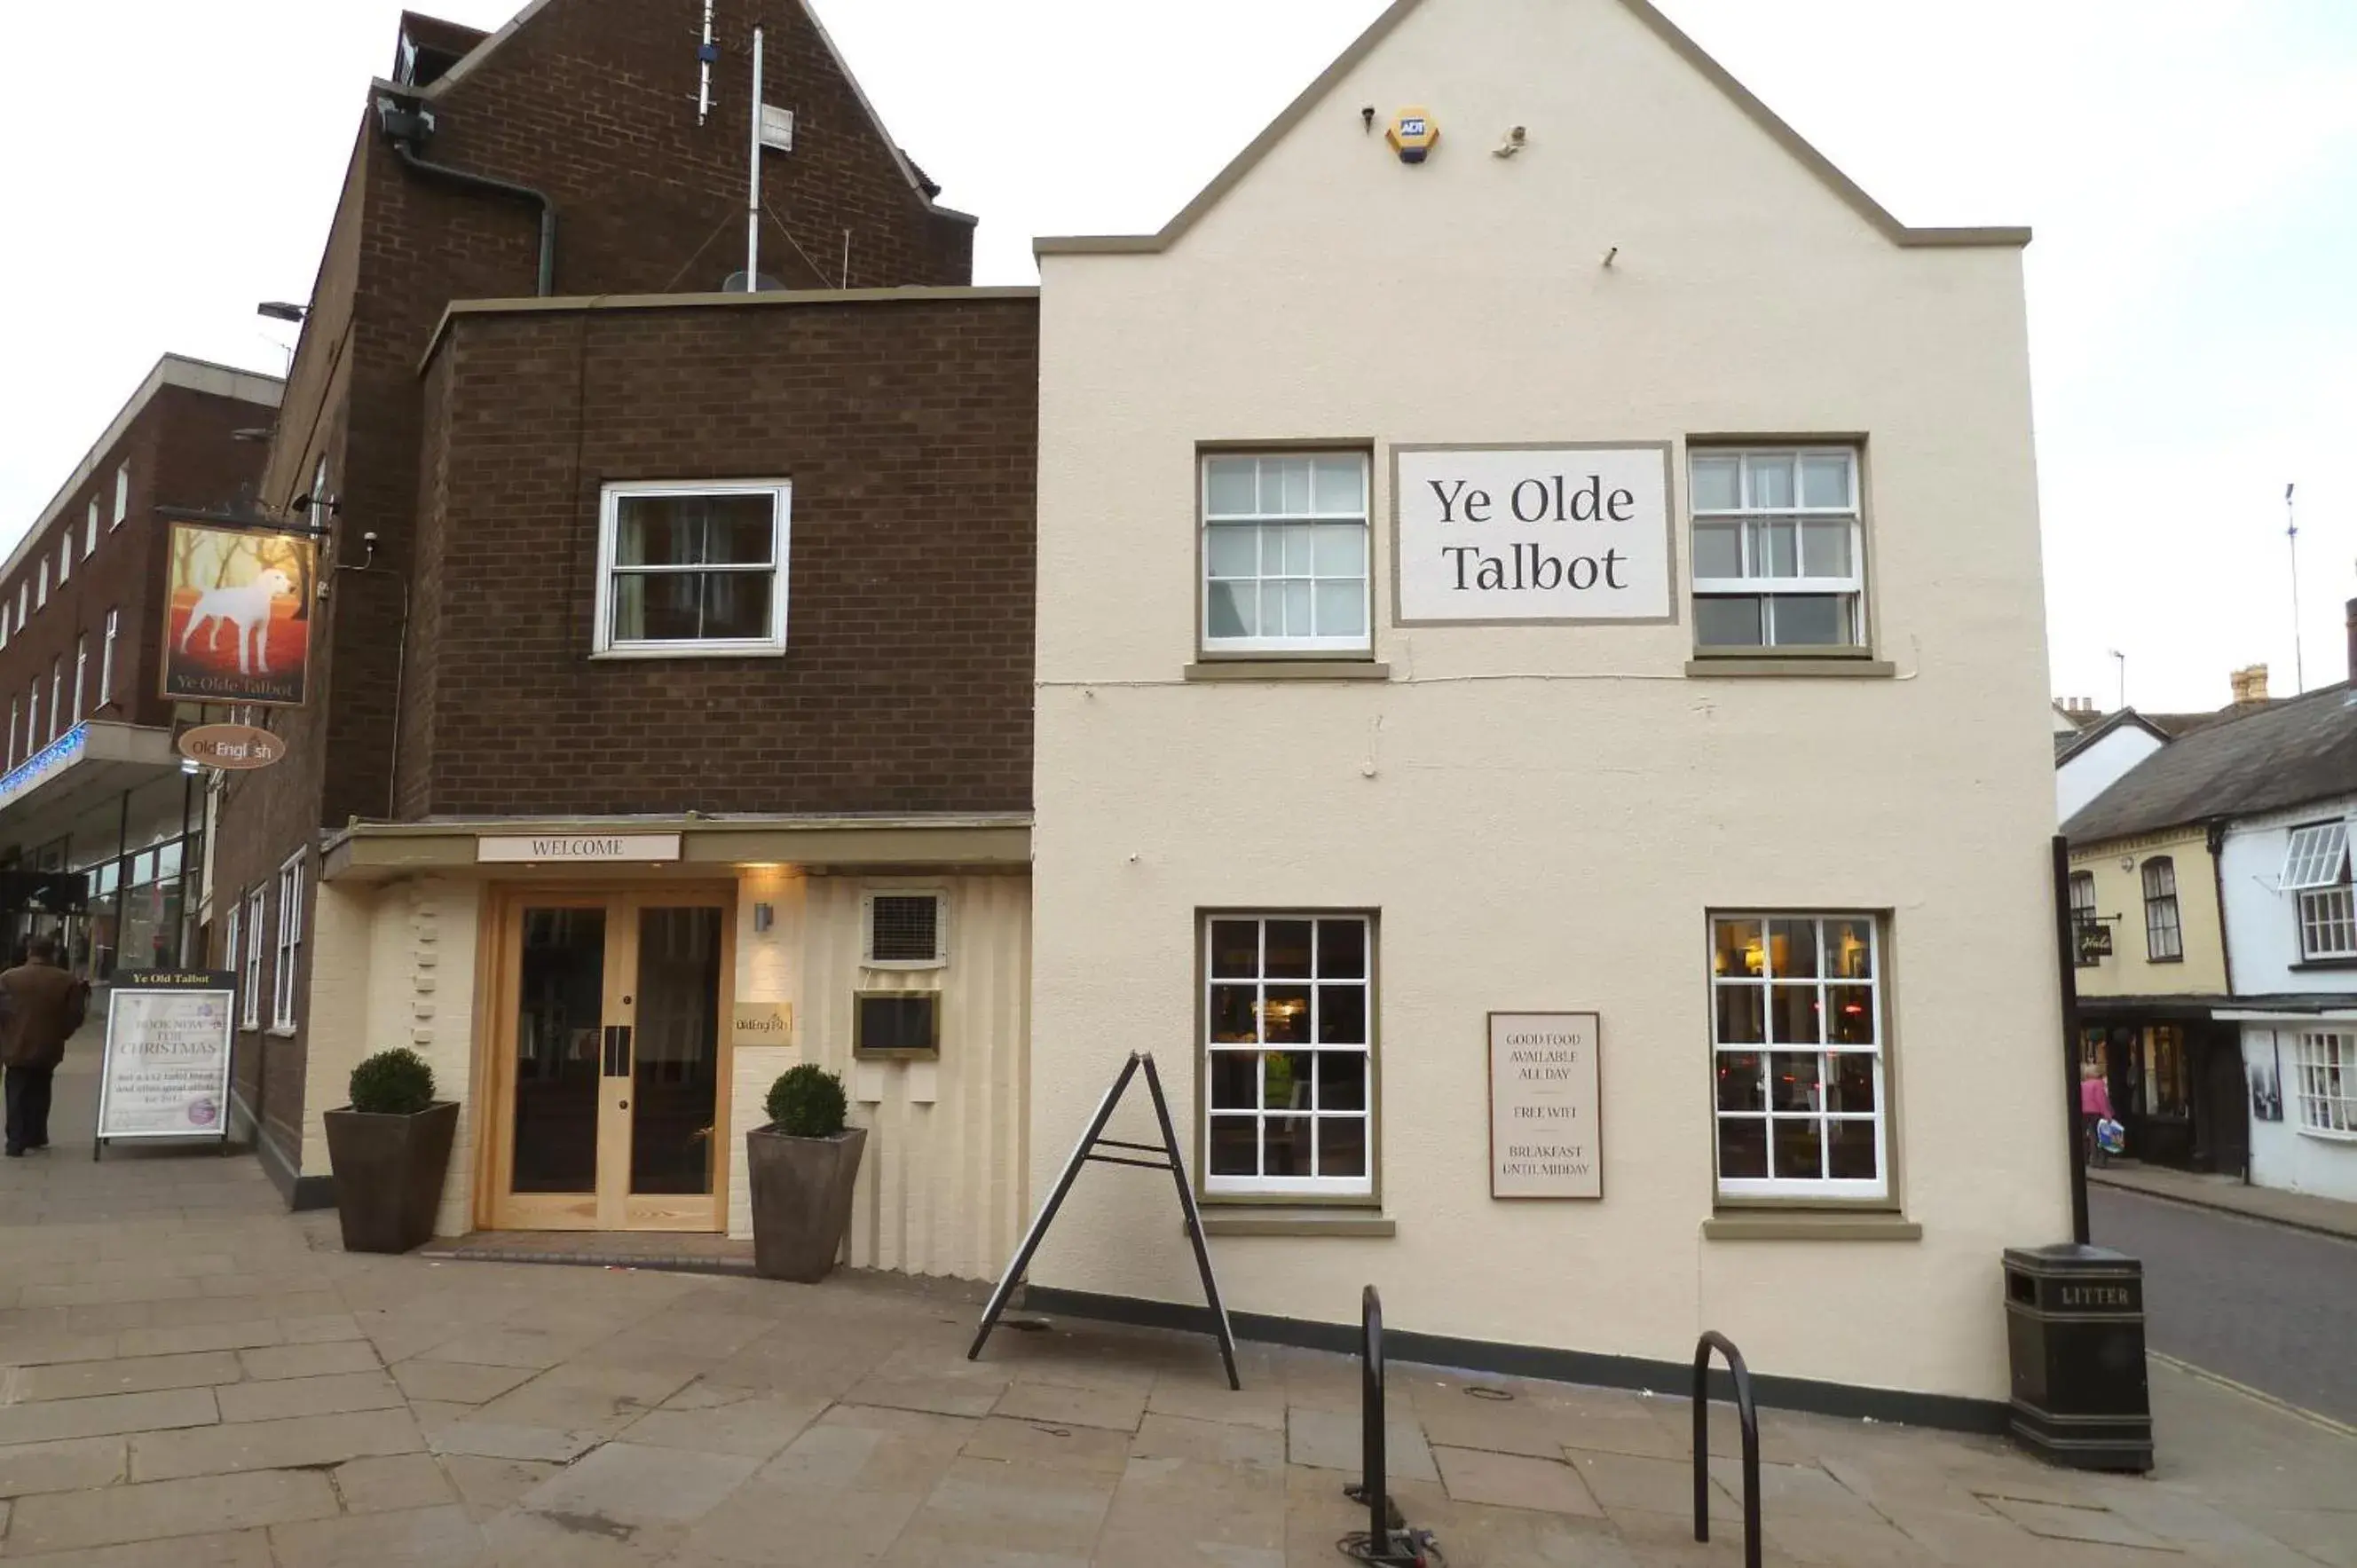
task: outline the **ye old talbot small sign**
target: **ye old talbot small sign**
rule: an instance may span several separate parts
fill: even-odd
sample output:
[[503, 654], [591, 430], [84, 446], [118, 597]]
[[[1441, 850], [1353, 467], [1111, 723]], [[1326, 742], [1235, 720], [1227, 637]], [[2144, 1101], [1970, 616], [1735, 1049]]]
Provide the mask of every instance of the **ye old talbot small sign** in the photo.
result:
[[1598, 1055], [1599, 1018], [1595, 1013], [1496, 1014], [1489, 1015], [1491, 1187], [1493, 1198], [1601, 1198]]

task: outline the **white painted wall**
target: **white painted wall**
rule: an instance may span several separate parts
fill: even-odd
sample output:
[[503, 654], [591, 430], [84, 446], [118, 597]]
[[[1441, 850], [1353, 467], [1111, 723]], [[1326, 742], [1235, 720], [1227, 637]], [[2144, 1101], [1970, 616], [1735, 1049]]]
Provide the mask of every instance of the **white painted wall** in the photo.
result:
[[2133, 725], [2124, 725], [2075, 753], [2055, 770], [2057, 823], [2065, 822], [2165, 744], [2160, 738]]
[[2255, 1088], [2261, 1081], [2278, 1085], [2281, 1119], [2262, 1120], [2254, 1102], [2250, 1179], [2254, 1185], [2357, 1202], [2357, 1137], [2303, 1129], [2297, 1101], [2298, 1036], [2306, 1031], [2328, 1030], [2357, 1034], [2357, 1012], [2344, 1012], [2337, 1019], [2323, 1017], [2298, 1023], [2244, 1024], [2242, 1040], [2246, 1079]]
[[[1730, 1332], [1760, 1371], [2002, 1400], [2007, 1391], [1999, 1249], [2067, 1235], [2064, 1112], [2053, 1074], [2058, 997], [2049, 885], [2051, 742], [2034, 726], [2047, 676], [2020, 256], [2009, 249], [1899, 250], [1614, 0], [1426, 0], [1167, 253], [1044, 256], [1031, 1192], [1043, 1193], [1127, 1051], [1157, 1052], [1183, 1128], [1194, 1122], [1195, 912], [1200, 907], [1379, 908], [1383, 1197], [1396, 1239], [1225, 1238], [1212, 1244], [1231, 1308], [1347, 1323], [1372, 1280], [1394, 1325], [1435, 1334], [1682, 1360], [1705, 1326]], [[1689, 679], [1690, 626], [1672, 626], [1415, 628], [1390, 625], [1388, 455], [1394, 443], [1674, 442], [1682, 521], [1685, 436], [1727, 432], [1867, 432], [1874, 619], [1898, 679]], [[1706, 1241], [1714, 1203], [1706, 911], [1762, 905], [1891, 910], [1901, 1190], [1918, 1242]], [[1194, 683], [1196, 444], [1295, 438], [1371, 444], [1376, 481], [1376, 646], [1388, 682]], [[1600, 1009], [1605, 1196], [1600, 1203], [1493, 1202], [1486, 1176], [1485, 1012]], [[1030, 1272], [1037, 1283], [1173, 1302], [1200, 1298], [1166, 1181], [1092, 1166]], [[1361, 128], [1359, 107], [1426, 106], [1445, 128], [1432, 162], [1405, 169]], [[1505, 161], [1487, 149], [1519, 123], [1530, 150]], [[1141, 1099], [1115, 1133], [1149, 1137]]]
[[2357, 968], [2301, 968], [2296, 895], [2278, 890], [2290, 833], [2294, 826], [2341, 818], [2357, 819], [2357, 791], [2283, 811], [2235, 821], [2227, 827], [2218, 854], [2223, 915], [2233, 993], [2244, 996], [2316, 992], [2357, 993]]

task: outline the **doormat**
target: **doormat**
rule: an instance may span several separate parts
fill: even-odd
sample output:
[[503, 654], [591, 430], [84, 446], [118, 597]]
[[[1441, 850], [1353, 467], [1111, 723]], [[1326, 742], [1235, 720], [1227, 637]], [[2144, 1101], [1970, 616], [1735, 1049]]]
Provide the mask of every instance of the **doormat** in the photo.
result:
[[750, 1277], [754, 1274], [753, 1242], [715, 1235], [688, 1233], [564, 1231], [480, 1231], [457, 1238], [436, 1238], [420, 1250], [417, 1255], [433, 1260], [560, 1264]]

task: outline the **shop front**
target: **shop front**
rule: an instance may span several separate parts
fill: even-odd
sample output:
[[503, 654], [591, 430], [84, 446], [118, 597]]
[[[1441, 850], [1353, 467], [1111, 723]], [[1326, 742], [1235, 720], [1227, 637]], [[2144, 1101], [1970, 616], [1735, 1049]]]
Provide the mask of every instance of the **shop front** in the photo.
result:
[[816, 1060], [844, 1077], [856, 1122], [870, 1129], [850, 1255], [854, 1264], [981, 1277], [1014, 1241], [1020, 1211], [1020, 1088], [1028, 1039], [1028, 822], [1021, 816], [786, 822], [774, 819], [403, 824], [357, 827], [330, 840], [322, 856], [312, 961], [302, 1165], [305, 1180], [328, 1173], [320, 1112], [342, 1103], [342, 1081], [361, 1055], [405, 1044], [434, 1066], [439, 1093], [463, 1106], [439, 1230], [626, 1230], [750, 1234], [749, 1198], [741, 1170], [744, 1133], [763, 1123], [767, 1088], [791, 1064]]
[[2212, 1021], [2213, 1004], [2205, 1001], [2143, 998], [2081, 998], [2080, 1060], [2100, 1069], [2125, 1134], [2126, 1156], [2145, 1163], [2235, 1176], [2243, 1175], [2250, 1155], [2250, 1126], [2238, 1030]]

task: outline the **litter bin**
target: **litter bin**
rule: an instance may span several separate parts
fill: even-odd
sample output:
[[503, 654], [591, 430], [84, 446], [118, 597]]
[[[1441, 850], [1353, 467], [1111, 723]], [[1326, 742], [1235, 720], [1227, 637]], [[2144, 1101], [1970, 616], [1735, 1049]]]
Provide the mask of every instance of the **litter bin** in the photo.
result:
[[2146, 1362], [2144, 1296], [2140, 1260], [2107, 1249], [2065, 1243], [2029, 1249], [2007, 1249], [2003, 1254], [2011, 1371], [2010, 1429], [2018, 1441], [2051, 1463], [2083, 1469], [2148, 1472], [2153, 1466], [2153, 1439]]

